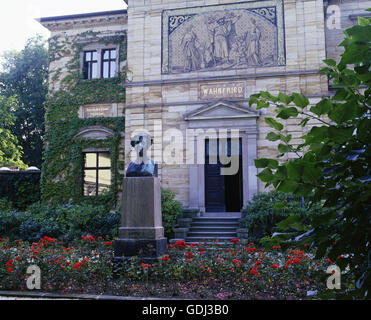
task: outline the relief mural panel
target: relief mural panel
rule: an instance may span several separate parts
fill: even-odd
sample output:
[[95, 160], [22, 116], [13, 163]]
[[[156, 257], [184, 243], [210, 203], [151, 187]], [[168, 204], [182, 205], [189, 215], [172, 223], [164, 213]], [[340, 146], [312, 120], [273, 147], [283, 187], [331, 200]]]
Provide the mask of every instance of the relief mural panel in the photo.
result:
[[223, 5], [170, 10], [163, 11], [162, 74], [168, 74], [185, 73], [203, 71], [211, 71], [241, 69], [255, 67], [272, 67], [285, 65], [285, 46], [283, 12], [283, 5], [282, 0], [267, 0]]

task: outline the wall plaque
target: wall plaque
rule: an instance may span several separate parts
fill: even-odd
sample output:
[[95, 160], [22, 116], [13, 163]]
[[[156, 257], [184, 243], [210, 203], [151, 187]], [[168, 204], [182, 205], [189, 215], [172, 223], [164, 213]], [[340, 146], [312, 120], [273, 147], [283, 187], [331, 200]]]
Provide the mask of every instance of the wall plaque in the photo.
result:
[[88, 118], [105, 117], [112, 117], [112, 107], [111, 105], [107, 105], [105, 106], [88, 106], [84, 107], [83, 111], [84, 113], [84, 118]]
[[208, 84], [200, 85], [200, 99], [205, 100], [217, 99], [228, 98], [245, 98], [246, 86], [246, 82], [232, 82], [230, 83], [226, 83]]
[[206, 71], [218, 71], [242, 69], [261, 67], [271, 67], [284, 66], [286, 63], [285, 44], [283, 0], [262, 0], [196, 7], [164, 10], [162, 16], [162, 74], [173, 74]]

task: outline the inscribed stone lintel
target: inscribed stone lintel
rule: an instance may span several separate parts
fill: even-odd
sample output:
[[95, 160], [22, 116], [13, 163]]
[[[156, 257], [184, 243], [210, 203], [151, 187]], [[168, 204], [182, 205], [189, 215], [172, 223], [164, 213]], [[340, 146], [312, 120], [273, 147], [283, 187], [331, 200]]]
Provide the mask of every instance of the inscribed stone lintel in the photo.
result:
[[106, 117], [112, 117], [113, 110], [112, 105], [105, 105], [103, 106], [85, 106], [83, 109], [83, 117], [86, 118]]
[[241, 69], [284, 66], [286, 64], [283, 1], [279, 0], [264, 0], [258, 1], [199, 7], [164, 10], [162, 16], [162, 74], [174, 74], [207, 71], [219, 71]]
[[229, 82], [225, 83], [205, 84], [200, 85], [199, 99], [203, 100], [221, 99], [230, 98], [246, 98], [246, 83], [242, 81], [243, 82]]

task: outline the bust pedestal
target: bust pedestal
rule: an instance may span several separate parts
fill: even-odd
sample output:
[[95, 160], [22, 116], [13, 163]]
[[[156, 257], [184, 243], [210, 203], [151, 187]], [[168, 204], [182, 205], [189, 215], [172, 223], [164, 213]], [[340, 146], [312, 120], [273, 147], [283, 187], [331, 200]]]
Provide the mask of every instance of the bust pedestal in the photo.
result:
[[115, 260], [124, 257], [138, 256], [139, 255], [150, 258], [159, 257], [165, 253], [167, 249], [167, 240], [164, 236], [164, 230], [162, 226], [161, 193], [160, 180], [156, 177], [125, 177], [123, 182], [121, 226], [119, 229], [119, 239], [115, 240], [114, 247]]

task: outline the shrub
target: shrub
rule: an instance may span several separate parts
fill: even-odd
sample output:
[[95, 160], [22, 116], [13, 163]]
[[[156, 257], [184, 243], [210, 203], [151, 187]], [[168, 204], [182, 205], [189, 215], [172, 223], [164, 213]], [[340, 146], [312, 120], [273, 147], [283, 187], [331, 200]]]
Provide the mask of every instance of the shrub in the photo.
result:
[[266, 193], [257, 193], [242, 211], [242, 216], [241, 223], [243, 227], [248, 229], [249, 233], [249, 239], [252, 241], [258, 241], [264, 237], [270, 236], [275, 232], [280, 231], [276, 225], [292, 214], [300, 216], [301, 220], [303, 224], [310, 224], [310, 215], [317, 214], [320, 212], [319, 206], [314, 206], [310, 209], [303, 208], [301, 198], [292, 194], [275, 191], [273, 191]]
[[[34, 172], [20, 171], [18, 172], [10, 172], [12, 173], [4, 172], [0, 172], [0, 196], [7, 201], [11, 202], [13, 207], [19, 210], [24, 210], [30, 205], [40, 200], [40, 172]], [[2, 212], [2, 206], [0, 203], [0, 209]]]
[[176, 194], [170, 190], [166, 190], [162, 189], [161, 193], [162, 213], [162, 219], [165, 235], [169, 239], [174, 238], [174, 231], [178, 216], [183, 210], [182, 204], [178, 201], [174, 200]]
[[104, 206], [94, 206], [87, 204], [70, 204], [59, 206], [50, 206], [39, 203], [34, 203], [24, 212], [11, 211], [7, 212], [0, 212], [0, 218], [2, 222], [0, 226], [0, 236], [8, 236], [12, 239], [23, 239], [32, 242], [34, 242], [46, 235], [53, 237], [57, 237], [67, 243], [77, 239], [83, 234], [90, 234], [94, 236], [100, 236], [100, 235], [112, 237], [116, 235], [120, 220], [120, 214], [116, 211], [107, 211]]

